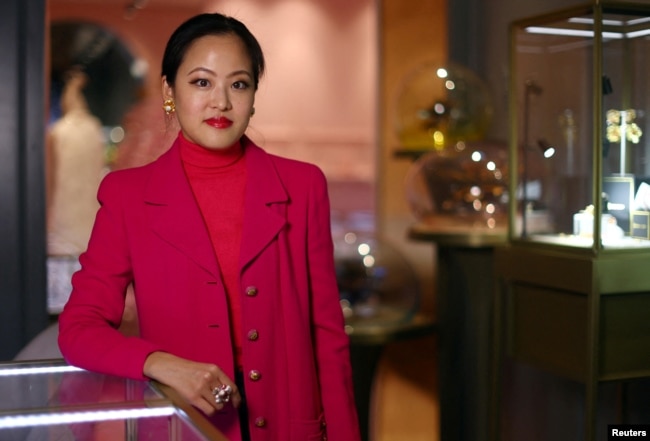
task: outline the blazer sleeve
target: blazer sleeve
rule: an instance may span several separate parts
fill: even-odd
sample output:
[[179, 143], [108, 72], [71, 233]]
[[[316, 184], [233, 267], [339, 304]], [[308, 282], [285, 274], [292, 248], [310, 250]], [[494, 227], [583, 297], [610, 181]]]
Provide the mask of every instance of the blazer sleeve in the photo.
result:
[[133, 192], [117, 172], [106, 175], [98, 190], [99, 208], [87, 250], [80, 257], [81, 269], [72, 276], [73, 291], [59, 318], [59, 346], [62, 354], [68, 363], [92, 371], [140, 380], [144, 380], [143, 368], [146, 357], [160, 348], [138, 337], [127, 337], [118, 331], [125, 305], [126, 288], [133, 280], [126, 225], [128, 212], [124, 207], [127, 191]]
[[324, 410], [328, 439], [352, 441], [360, 440], [359, 428], [352, 381], [352, 374], [349, 351], [349, 339], [344, 330], [344, 320], [340, 304], [334, 264], [333, 244], [330, 221], [330, 207], [325, 175], [317, 168], [311, 187], [308, 208], [308, 259], [312, 298], [312, 312], [314, 331], [314, 340], [318, 369], [322, 403]]

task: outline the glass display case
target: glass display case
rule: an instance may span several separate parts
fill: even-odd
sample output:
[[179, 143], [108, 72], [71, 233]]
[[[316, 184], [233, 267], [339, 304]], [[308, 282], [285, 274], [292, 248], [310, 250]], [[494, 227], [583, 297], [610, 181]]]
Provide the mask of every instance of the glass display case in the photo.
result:
[[[529, 430], [548, 440], [597, 440], [596, 422], [615, 424], [626, 423], [624, 412], [610, 408], [612, 419], [597, 418], [600, 385], [617, 382], [623, 389], [628, 381], [650, 377], [650, 273], [650, 242], [648, 232], [650, 165], [649, 121], [650, 93], [645, 76], [650, 64], [650, 5], [598, 0], [588, 4], [513, 22], [510, 29], [511, 58], [510, 117], [510, 215], [508, 244], [495, 250], [496, 293], [493, 308], [493, 398], [498, 401], [502, 383], [509, 382], [510, 399], [518, 395], [525, 402], [544, 403], [547, 390], [533, 397], [527, 394], [535, 380], [517, 386], [512, 379], [523, 373], [526, 365], [553, 377], [584, 385], [584, 390], [578, 392], [562, 386], [563, 400], [584, 400], [584, 409], [565, 417], [578, 421], [550, 421], [550, 409], [536, 407], [534, 415], [542, 415]], [[499, 439], [500, 407], [491, 403], [491, 439]], [[551, 427], [563, 427], [562, 435], [544, 436]], [[517, 414], [512, 410], [507, 424], [517, 425]], [[508, 365], [508, 377], [501, 379], [504, 367]]]
[[4, 441], [98, 441], [105, 440], [128, 441], [156, 440], [181, 441], [226, 441], [225, 437], [197, 410], [181, 401], [172, 390], [150, 382], [137, 381], [97, 374], [72, 367], [59, 360], [45, 360], [30, 362], [12, 362], [0, 363], [0, 439]]
[[648, 222], [650, 211], [650, 90], [647, 86], [647, 72], [650, 67], [650, 5], [619, 2], [597, 1], [590, 4], [515, 22], [511, 25], [511, 97], [510, 101], [511, 133], [510, 139], [511, 169], [519, 172], [511, 174], [512, 197], [516, 203], [511, 204], [511, 235], [513, 239], [598, 250], [637, 248], [650, 248]]

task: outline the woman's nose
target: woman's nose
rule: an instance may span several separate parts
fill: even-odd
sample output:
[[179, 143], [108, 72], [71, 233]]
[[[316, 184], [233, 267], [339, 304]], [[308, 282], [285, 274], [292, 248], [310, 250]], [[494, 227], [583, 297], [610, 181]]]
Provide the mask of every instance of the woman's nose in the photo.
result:
[[218, 89], [214, 91], [213, 100], [213, 105], [220, 110], [225, 111], [223, 110], [228, 110], [231, 108], [231, 104], [229, 96], [227, 91]]

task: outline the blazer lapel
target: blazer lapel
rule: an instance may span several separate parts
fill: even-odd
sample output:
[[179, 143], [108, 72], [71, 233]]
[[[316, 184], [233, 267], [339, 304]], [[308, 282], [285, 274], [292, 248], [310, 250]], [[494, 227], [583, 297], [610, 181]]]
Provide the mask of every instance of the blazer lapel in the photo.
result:
[[219, 278], [218, 264], [207, 229], [183, 169], [177, 142], [156, 162], [151, 178], [145, 191], [145, 201], [149, 224], [154, 232], [163, 240], [176, 248], [209, 272]]
[[241, 139], [246, 150], [247, 186], [245, 191], [244, 208], [245, 216], [243, 226], [240, 259], [240, 268], [247, 266], [278, 234], [284, 227], [286, 223], [286, 205], [288, 197], [281, 180], [269, 155], [246, 138]]

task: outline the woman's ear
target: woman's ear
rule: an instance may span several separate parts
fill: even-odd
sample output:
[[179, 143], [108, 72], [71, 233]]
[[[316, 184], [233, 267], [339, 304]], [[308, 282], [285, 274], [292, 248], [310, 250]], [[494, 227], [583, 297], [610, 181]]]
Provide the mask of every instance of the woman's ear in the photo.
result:
[[172, 87], [167, 81], [166, 76], [162, 76], [162, 95], [163, 101], [174, 98], [173, 88]]

